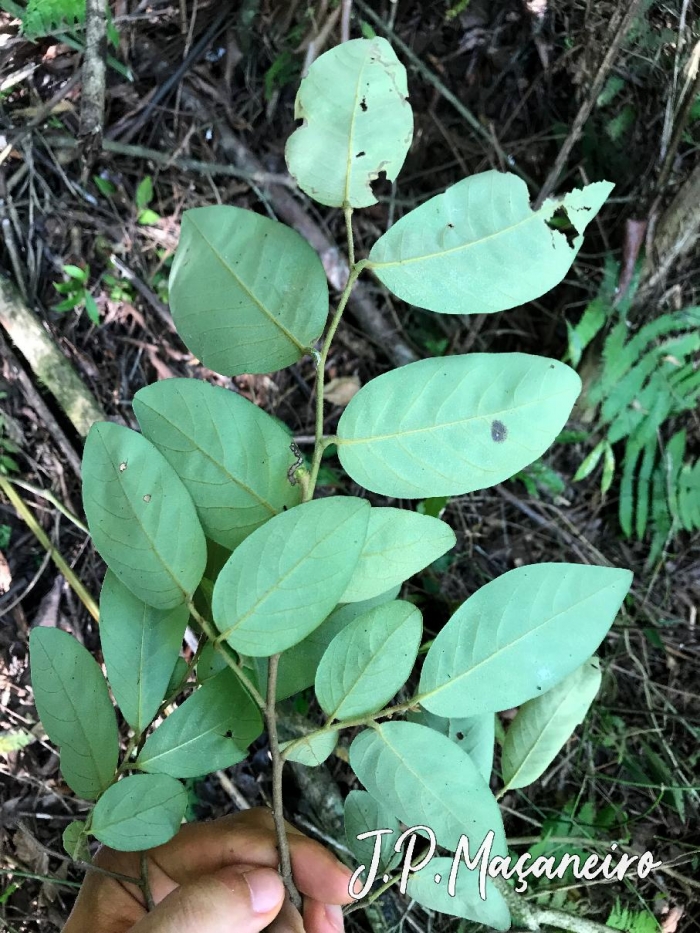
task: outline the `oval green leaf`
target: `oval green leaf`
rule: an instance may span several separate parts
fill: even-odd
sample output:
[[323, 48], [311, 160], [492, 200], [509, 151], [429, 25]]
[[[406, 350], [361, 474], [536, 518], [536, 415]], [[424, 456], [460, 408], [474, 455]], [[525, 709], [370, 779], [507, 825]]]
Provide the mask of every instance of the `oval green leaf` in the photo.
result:
[[284, 758], [307, 766], [314, 767], [322, 764], [332, 753], [336, 747], [339, 733], [336, 729], [315, 735], [302, 737], [281, 744], [280, 748], [284, 753]]
[[162, 609], [171, 609], [187, 600], [200, 582], [206, 563], [206, 543], [191, 497], [174, 470], [156, 447], [138, 433], [114, 423], [103, 422], [93, 425], [86, 440], [83, 458], [83, 504], [95, 548], [122, 583], [147, 605]]
[[43, 726], [51, 741], [61, 747], [61, 771], [66, 782], [78, 796], [93, 801], [108, 787], [113, 779], [118, 760], [119, 744], [116, 718], [106, 682], [97, 663], [87, 650], [71, 635], [56, 628], [36, 627], [31, 631], [29, 641], [32, 685], [36, 707]]
[[523, 787], [532, 783], [542, 775], [559, 753], [576, 728], [583, 720], [599, 689], [602, 677], [598, 659], [594, 657], [587, 661], [552, 689], [524, 704], [520, 709], [507, 730], [502, 752], [502, 767], [505, 786], [504, 790]]
[[382, 708], [406, 682], [414, 666], [422, 634], [422, 621], [420, 611], [410, 603], [403, 601], [393, 601], [369, 610], [344, 628], [330, 643], [320, 662], [315, 681], [315, 690], [319, 704], [331, 719], [348, 719], [374, 712]]
[[112, 572], [107, 571], [100, 596], [100, 638], [108, 679], [118, 705], [125, 719], [137, 733], [143, 732], [155, 716], [168, 688], [169, 682], [179, 655], [189, 614], [184, 604], [171, 610], [162, 610], [146, 605], [124, 586]]
[[582, 386], [580, 378], [571, 368], [555, 360], [519, 353], [473, 354], [427, 359], [406, 365], [373, 379], [354, 396], [338, 421], [338, 457], [351, 478], [367, 489], [386, 496], [412, 498], [457, 495], [499, 484], [541, 456], [564, 426]]
[[495, 717], [492, 712], [472, 717], [440, 717], [422, 708], [417, 713], [409, 714], [409, 721], [416, 722], [427, 726], [448, 737], [469, 755], [484, 779], [488, 784], [492, 773], [495, 747]]
[[259, 710], [234, 673], [228, 669], [205, 682], [150, 735], [136, 761], [136, 767], [151, 773], [161, 773], [180, 778], [197, 777], [219, 769], [230, 767], [246, 757], [244, 749], [261, 734], [263, 726]]
[[180, 782], [164, 774], [127, 776], [109, 788], [97, 803], [93, 811], [90, 832], [103, 843], [119, 851], [142, 851], [166, 843], [178, 832], [184, 816], [187, 804], [187, 793]]
[[319, 625], [338, 602], [355, 568], [365, 539], [370, 510], [369, 503], [356, 497], [331, 497], [305, 503], [273, 518], [252, 534], [235, 550], [219, 575], [214, 588], [213, 607], [214, 620], [221, 634], [236, 651], [254, 657], [269, 656], [298, 643]]
[[215, 676], [228, 667], [226, 660], [222, 652], [217, 650], [212, 642], [207, 642], [202, 651], [196, 668], [197, 680], [201, 683]]
[[62, 841], [64, 849], [72, 859], [85, 861], [89, 860], [89, 850], [87, 844], [86, 821], [77, 820], [68, 824], [64, 830], [62, 836]]
[[307, 353], [322, 333], [328, 313], [328, 286], [321, 261], [310, 245], [293, 229], [254, 212], [231, 206], [215, 205], [187, 210], [183, 216], [180, 238], [170, 273], [169, 292], [172, 315], [179, 334], [189, 349], [210, 369], [224, 375], [273, 372], [294, 363]]
[[[399, 219], [375, 244], [369, 255], [369, 266], [382, 283], [400, 298], [419, 307], [442, 313], [481, 314], [511, 309], [543, 295], [563, 279], [579, 251], [587, 224], [594, 218], [614, 186], [608, 182], [595, 182], [558, 200], [547, 199], [538, 211], [531, 211], [526, 183], [513, 174], [488, 171], [462, 180]], [[556, 212], [565, 212], [576, 232], [571, 246], [564, 233], [548, 225]]]
[[189, 673], [189, 666], [187, 661], [179, 655], [176, 660], [174, 668], [169, 679], [165, 693], [166, 698], [171, 696], [176, 690], [182, 686], [183, 682]]
[[382, 38], [348, 40], [315, 59], [300, 86], [295, 103], [295, 118], [305, 121], [288, 140], [285, 153], [289, 171], [301, 189], [319, 203], [330, 206], [366, 207], [377, 202], [370, 185], [383, 172], [391, 182], [398, 175], [412, 139], [414, 118], [407, 97], [406, 72], [388, 42]]
[[375, 507], [371, 510], [366, 539], [357, 566], [341, 600], [345, 603], [370, 599], [401, 583], [426, 567], [453, 547], [456, 542], [455, 534], [447, 524], [439, 519], [402, 509], [386, 507]]
[[[448, 887], [454, 859], [446, 857], [433, 857], [423, 869], [409, 876], [406, 892], [409, 896], [428, 909], [474, 921], [500, 931], [507, 931], [510, 927], [511, 921], [509, 909], [504, 897], [490, 878], [486, 878], [485, 890], [486, 896], [482, 901], [479, 888], [480, 874], [478, 867], [470, 870], [462, 860], [456, 874], [454, 896], [449, 893]], [[470, 851], [472, 859], [476, 847], [471, 847]]]
[[555, 686], [587, 659], [601, 643], [612, 624], [632, 581], [632, 572], [623, 569], [561, 563], [547, 563], [521, 567], [510, 571], [482, 587], [463, 604], [439, 633], [426, 656], [420, 680], [419, 697], [421, 704], [438, 716], [474, 715], [518, 706]]
[[363, 790], [352, 790], [345, 799], [344, 808], [344, 819], [346, 839], [348, 845], [359, 865], [364, 865], [368, 870], [371, 865], [375, 846], [375, 836], [364, 839], [357, 839], [358, 835], [382, 829], [389, 829], [392, 833], [382, 835], [380, 849], [381, 854], [378, 869], [379, 874], [386, 872], [401, 858], [401, 853], [395, 853], [394, 846], [401, 832], [399, 821], [388, 809]]
[[499, 808], [490, 790], [469, 756], [448, 738], [425, 726], [408, 722], [387, 722], [359, 734], [350, 747], [350, 763], [357, 776], [372, 796], [386, 806], [395, 817], [408, 826], [427, 825], [432, 829], [439, 844], [451, 850], [457, 849], [461, 835], [467, 834], [474, 852], [490, 831], [494, 832], [492, 854], [505, 856], [507, 852], [504, 829]]
[[253, 531], [274, 515], [299, 503], [301, 496], [300, 485], [291, 486], [287, 472], [297, 459], [290, 451], [290, 436], [276, 420], [242, 396], [226, 389], [193, 379], [170, 379], [155, 383], [140, 390], [134, 397], [133, 408], [144, 435], [158, 448], [178, 474], [192, 498], [206, 536], [231, 551]]

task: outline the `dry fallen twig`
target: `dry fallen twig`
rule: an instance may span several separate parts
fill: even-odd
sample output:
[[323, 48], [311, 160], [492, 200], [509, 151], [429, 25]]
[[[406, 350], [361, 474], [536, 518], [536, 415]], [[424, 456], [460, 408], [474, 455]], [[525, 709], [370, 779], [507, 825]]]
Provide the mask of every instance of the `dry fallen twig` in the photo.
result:
[[636, 16], [640, 11], [644, 0], [630, 0], [626, 12], [617, 12], [617, 22], [613, 27], [615, 31], [613, 38], [605, 54], [585, 99], [576, 115], [566, 138], [533, 206], [536, 211], [553, 191], [566, 164], [573, 147], [578, 140], [597, 100], [623, 41]]
[[24, 303], [15, 289], [5, 277], [0, 276], [0, 323], [31, 368], [38, 380], [44, 384], [54, 396], [81, 436], [86, 436], [93, 422], [106, 419], [104, 412], [95, 398], [82, 381], [70, 363], [53, 341], [34, 312]]
[[105, 0], [86, 0], [86, 28], [85, 39], [86, 43], [82, 74], [83, 74], [80, 116], [80, 135], [86, 142], [90, 156], [86, 159], [85, 172], [89, 171], [89, 164], [99, 151], [103, 133], [105, 102], [105, 70], [107, 10]]

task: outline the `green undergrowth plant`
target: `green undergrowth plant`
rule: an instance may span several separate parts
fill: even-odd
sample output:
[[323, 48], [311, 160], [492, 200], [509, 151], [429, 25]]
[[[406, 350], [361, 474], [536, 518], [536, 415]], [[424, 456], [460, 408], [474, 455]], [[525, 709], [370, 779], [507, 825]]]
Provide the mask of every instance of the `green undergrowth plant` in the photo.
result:
[[70, 264], [65, 264], [62, 269], [66, 279], [62, 282], [54, 284], [55, 290], [62, 296], [62, 300], [53, 306], [54, 311], [61, 313], [76, 309], [84, 309], [92, 323], [99, 326], [100, 320], [100, 315], [98, 306], [90, 290], [89, 282], [90, 276], [90, 266], [88, 265], [84, 268]]
[[[22, 33], [30, 40], [52, 35], [76, 28], [84, 27], [86, 12], [86, 0], [29, 0], [23, 5], [12, 0], [1, 0], [0, 7], [20, 18], [22, 25]], [[112, 23], [111, 13], [106, 3], [110, 43], [118, 44], [118, 35]]]
[[[679, 530], [694, 531], [700, 529], [700, 464], [686, 456], [686, 430], [668, 431], [673, 419], [695, 409], [700, 395], [700, 306], [664, 313], [634, 330], [627, 318], [634, 290], [621, 302], [614, 304], [615, 266], [609, 265], [597, 297], [589, 304], [579, 324], [569, 328], [569, 360], [577, 367], [584, 351], [598, 334], [606, 330], [599, 361], [583, 401], [583, 408], [593, 411], [600, 438], [581, 464], [573, 480], [583, 480], [601, 465], [601, 492], [607, 493], [619, 471], [619, 522], [624, 535], [650, 539], [649, 561], [653, 561]], [[614, 444], [622, 450], [621, 470], [617, 471]]]
[[[82, 37], [85, 29], [86, 9], [86, 0], [29, 0], [25, 3], [19, 3], [14, 0], [0, 0], [0, 9], [20, 19], [22, 36], [33, 41], [50, 36], [78, 51], [84, 51], [85, 46]], [[119, 34], [114, 24], [109, 4], [105, 1], [107, 24], [107, 37], [110, 44], [116, 49], [119, 44]], [[108, 65], [128, 80], [132, 80], [131, 71], [109, 54], [106, 59]]]
[[22, 34], [31, 40], [46, 36], [78, 26], [83, 26], [85, 21], [86, 0], [29, 0], [24, 4], [18, 3], [13, 0], [1, 0], [0, 8], [19, 18], [22, 25]]
[[[193, 379], [168, 379], [139, 390], [132, 404], [141, 432], [108, 421], [92, 426], [83, 457], [83, 503], [94, 546], [108, 566], [100, 600], [100, 635], [106, 673], [74, 637], [53, 628], [35, 628], [29, 643], [36, 705], [49, 738], [60, 746], [62, 777], [77, 795], [95, 804], [86, 819], [70, 824], [63, 839], [70, 854], [84, 857], [89, 836], [119, 849], [142, 850], [166, 842], [179, 828], [188, 798], [181, 781], [241, 762], [265, 729], [272, 756], [272, 798], [284, 881], [296, 901], [283, 822], [282, 767], [285, 760], [316, 766], [331, 756], [342, 733], [352, 729], [349, 764], [363, 788], [348, 795], [346, 813], [348, 844], [367, 865], [366, 830], [423, 824], [433, 829], [445, 861], [466, 833], [477, 847], [492, 833], [494, 856], [508, 854], [502, 818], [490, 781], [504, 790], [527, 786], [544, 772], [585, 714], [601, 683], [595, 652], [612, 624], [632, 581], [629, 570], [565, 563], [523, 565], [491, 581], [463, 603], [416, 663], [422, 640], [422, 613], [399, 595], [401, 584], [454, 547], [454, 531], [424, 505], [499, 483], [538, 459], [564, 427], [582, 383], [573, 369], [557, 360], [520, 353], [478, 353], [420, 360], [381, 375], [364, 385], [346, 405], [333, 436], [324, 435], [324, 373], [329, 350], [356, 279], [370, 273], [395, 296], [437, 313], [494, 313], [525, 303], [559, 283], [577, 256], [586, 228], [612, 187], [603, 181], [531, 209], [526, 185], [515, 176], [492, 171], [466, 178], [404, 216], [361, 258], [354, 253], [353, 211], [377, 203], [371, 185], [382, 173], [394, 181], [411, 144], [413, 123], [403, 68], [386, 40], [352, 40], [315, 60], [298, 93], [295, 116], [303, 122], [286, 143], [287, 163], [301, 190], [322, 205], [344, 210], [351, 274], [330, 319], [328, 286], [320, 258], [297, 232], [265, 216], [228, 205], [187, 210], [170, 277], [171, 310], [180, 336], [205, 366], [225, 376], [274, 372], [310, 354], [316, 360], [315, 441], [308, 465], [284, 425], [237, 393]], [[507, 930], [511, 914], [504, 894], [489, 879], [486, 900], [478, 893], [478, 871], [461, 871], [454, 897], [431, 871], [410, 876], [408, 894], [427, 907]], [[280, 744], [277, 728], [280, 703], [312, 686], [324, 719], [302, 737]], [[332, 443], [355, 494], [315, 496], [324, 451]], [[501, 767], [494, 777], [495, 713], [517, 706], [521, 708], [506, 732]], [[187, 625], [199, 636], [197, 651], [186, 661], [180, 654]], [[114, 697], [128, 735], [121, 755]], [[570, 221], [570, 238], [550, 225], [555, 216]], [[379, 505], [367, 493], [389, 498], [395, 505]], [[412, 499], [423, 502], [423, 513], [407, 507]]]

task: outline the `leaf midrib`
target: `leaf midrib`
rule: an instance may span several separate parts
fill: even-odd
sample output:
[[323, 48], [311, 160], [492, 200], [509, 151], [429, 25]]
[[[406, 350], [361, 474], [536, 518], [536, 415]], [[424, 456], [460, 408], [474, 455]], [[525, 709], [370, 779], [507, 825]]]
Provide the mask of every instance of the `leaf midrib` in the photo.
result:
[[[309, 559], [310, 552], [305, 552], [282, 576], [275, 578], [273, 583], [237, 621], [234, 625], [228, 627], [220, 633], [220, 638], [227, 639], [241, 627], [248, 618], [255, 615], [259, 608], [268, 598], [277, 589], [297, 570], [299, 566]], [[338, 532], [339, 527], [356, 518], [360, 512], [360, 508], [357, 508], [340, 523], [332, 528], [323, 538], [317, 540], [313, 547], [312, 552], [317, 551], [318, 547]]]
[[[428, 791], [429, 795], [448, 813], [458, 822], [463, 818], [463, 814], [454, 812], [450, 804], [446, 804], [444, 800], [434, 792], [433, 787], [431, 783], [426, 783], [423, 775], [412, 768], [408, 759], [404, 757], [401, 753], [389, 740], [386, 735], [386, 731], [380, 727], [376, 730], [385, 744], [399, 760], [401, 764], [408, 773], [417, 780], [421, 787]], [[466, 753], [462, 752], [467, 759]]]
[[362, 76], [371, 50], [368, 47], [358, 72], [357, 81], [355, 89], [354, 104], [351, 110], [350, 123], [348, 133], [348, 144], [346, 164], [346, 171], [344, 195], [344, 203], [350, 203], [350, 198], [351, 180], [353, 168], [353, 160], [355, 124], [359, 108], [360, 88]]
[[205, 457], [209, 460], [212, 465], [220, 469], [223, 474], [234, 484], [248, 494], [273, 515], [279, 514], [274, 506], [238, 477], [230, 473], [227, 467], [224, 463], [217, 460], [206, 449], [202, 447], [198, 440], [192, 436], [168, 417], [164, 411], [156, 409], [142, 402], [144, 406], [149, 408], [153, 413], [167, 422], [175, 431], [179, 433], [187, 440]]
[[[201, 728], [193, 735], [185, 740], [181, 740], [176, 744], [145, 757], [140, 756], [136, 763], [143, 767], [144, 764], [149, 765], [161, 759], [180, 754], [191, 745], [209, 737], [213, 734], [219, 738], [224, 742], [233, 744], [237, 750], [243, 755], [245, 754], [238, 744], [237, 740], [224, 734], [221, 730], [226, 726], [226, 720], [222, 721], [218, 721], [210, 727], [202, 730]], [[143, 752], [146, 752], [148, 746], [144, 746]], [[154, 737], [158, 732], [154, 732]]]
[[[541, 208], [515, 223], [475, 240], [464, 243], [457, 246], [431, 253], [382, 262], [374, 261], [370, 257], [367, 263], [367, 268], [379, 269], [397, 266], [402, 266], [417, 262], [424, 262], [465, 251], [473, 247], [479, 246], [497, 237], [510, 234], [521, 226], [539, 219], [545, 211]], [[546, 214], [552, 212], [548, 210]]]
[[[73, 701], [71, 694], [64, 681], [61, 669], [55, 666], [44, 645], [39, 640], [39, 646], [43, 651], [49, 666], [53, 671], [63, 691], [65, 699], [73, 714], [73, 720], [78, 726], [83, 737], [83, 743], [89, 752], [89, 758], [92, 762], [94, 770], [94, 776], [100, 789], [104, 789], [105, 785], [102, 776], [101, 767], [90, 737], [91, 732], [86, 729]], [[57, 743], [61, 746], [66, 745], [75, 753], [77, 752], [69, 742]], [[81, 775], [88, 780], [89, 775]]]
[[576, 684], [572, 684], [569, 690], [562, 698], [548, 717], [548, 719], [533, 743], [526, 752], [514, 772], [511, 778], [504, 786], [504, 791], [513, 786], [513, 783], [523, 771], [535, 752], [541, 745], [547, 732], [565, 704], [570, 700], [571, 693], [579, 686]]
[[127, 492], [117, 464], [112, 457], [112, 453], [106, 441], [101, 432], [97, 432], [103, 444], [106, 453], [115, 476], [119, 484], [119, 488], [130, 510], [149, 545], [153, 554], [158, 562], [176, 586], [177, 590], [182, 593], [185, 598], [188, 596], [187, 592], [168, 564], [164, 560], [161, 556], [159, 549], [156, 547], [155, 542], [148, 532], [133, 504], [131, 499]]
[[[573, 693], [582, 690], [582, 685], [579, 679], [575, 683], [571, 683], [568, 689], [549, 716], [547, 721], [540, 731], [535, 741], [526, 752], [519, 765], [504, 788], [504, 792], [508, 788], [513, 786], [513, 783], [523, 771], [530, 760], [542, 743], [546, 734], [551, 728], [556, 718], [570, 700]], [[600, 688], [600, 679], [598, 679], [597, 687], [592, 699], [587, 702], [589, 706]], [[600, 674], [599, 669], [596, 673]]]
[[[399, 633], [404, 626], [413, 615], [413, 611], [409, 611], [408, 613], [393, 630], [387, 632], [381, 643], [375, 652], [367, 659], [365, 664], [357, 672], [350, 685], [345, 691], [344, 695], [337, 705], [330, 717], [331, 722], [339, 717], [339, 711], [346, 702], [351, 698], [353, 693], [366, 675], [368, 671], [393, 637]], [[348, 713], [345, 718], [349, 718]]]
[[288, 330], [249, 288], [241, 279], [219, 251], [209, 240], [192, 217], [188, 217], [189, 221], [216, 258], [235, 281], [238, 286], [269, 320], [273, 323], [289, 342], [293, 344], [303, 356], [307, 348], [295, 338], [293, 334]]
[[[115, 810], [111, 811], [112, 820], [103, 822], [101, 826], [98, 824], [97, 828], [98, 832], [104, 833], [106, 831], [132, 821], [137, 820], [150, 811], [166, 808], [171, 801], [177, 799], [181, 794], [180, 788], [176, 788], [170, 796], [163, 800], [158, 800], [154, 803], [151, 803], [139, 810], [137, 814], [125, 817], [118, 817]], [[167, 775], [157, 775], [158, 777], [169, 776]], [[120, 799], [119, 804], [124, 803]]]
[[451, 677], [433, 689], [424, 693], [419, 693], [415, 698], [415, 702], [419, 703], [453, 685], [464, 678], [470, 676], [482, 666], [490, 663], [505, 651], [509, 651], [521, 641], [529, 637], [561, 615], [570, 612], [590, 599], [598, 596], [605, 591], [615, 586], [613, 582], [593, 592], [583, 598], [548, 617], [538, 625], [527, 630], [517, 638], [509, 642], [468, 669]]
[[370, 435], [347, 439], [338, 433], [336, 445], [348, 446], [366, 443], [372, 443], [406, 437], [414, 434], [429, 433], [467, 424], [473, 421], [486, 420], [492, 420], [501, 415], [505, 416], [514, 413], [518, 413], [529, 406], [542, 404], [567, 394], [568, 390], [563, 388], [560, 391], [546, 396], [538, 396], [518, 406], [501, 409], [483, 414], [473, 415], [452, 421], [409, 429], [381, 435]]

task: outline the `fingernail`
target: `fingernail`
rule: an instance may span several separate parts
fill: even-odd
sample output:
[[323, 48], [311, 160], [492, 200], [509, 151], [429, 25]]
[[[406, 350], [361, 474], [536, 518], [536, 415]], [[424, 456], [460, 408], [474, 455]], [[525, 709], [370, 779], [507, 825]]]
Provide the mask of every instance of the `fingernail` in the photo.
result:
[[329, 923], [338, 933], [342, 933], [344, 930], [344, 919], [341, 906], [337, 905], [327, 904], [325, 907], [325, 911], [326, 917]]
[[272, 869], [266, 868], [259, 868], [242, 874], [249, 886], [251, 897], [251, 903], [255, 913], [268, 913], [279, 905], [283, 898], [284, 891], [281, 879], [278, 873]]

